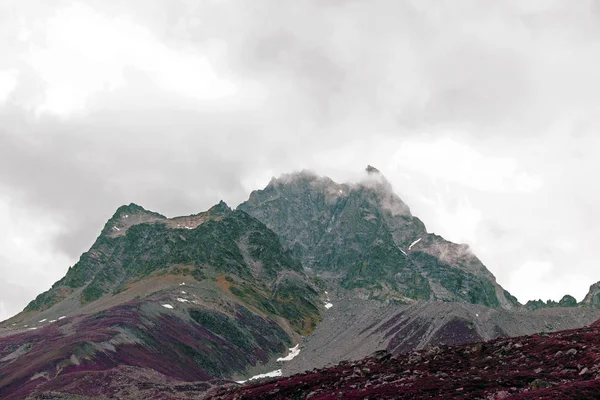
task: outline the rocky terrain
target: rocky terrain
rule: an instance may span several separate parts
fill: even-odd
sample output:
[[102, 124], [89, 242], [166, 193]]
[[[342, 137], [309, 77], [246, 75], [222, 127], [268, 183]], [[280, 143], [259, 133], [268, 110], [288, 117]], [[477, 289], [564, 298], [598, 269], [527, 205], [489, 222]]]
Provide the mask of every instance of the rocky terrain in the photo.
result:
[[316, 369], [288, 377], [249, 385], [239, 388], [220, 388], [211, 392], [210, 398], [222, 400], [247, 399], [393, 399], [397, 398], [412, 399], [599, 399], [600, 393], [600, 324], [596, 323], [589, 327], [557, 332], [549, 334], [545, 333], [512, 338], [497, 339], [473, 344], [449, 346], [435, 346], [424, 350], [395, 355], [382, 351], [360, 361], [344, 362], [326, 369]]
[[421, 349], [442, 344], [448, 345], [491, 340], [496, 338], [520, 336], [528, 334], [578, 328], [592, 323], [600, 317], [600, 310], [583, 308], [554, 308], [529, 311], [524, 309], [516, 310], [495, 309], [483, 306], [464, 303], [434, 302], [422, 302], [412, 305], [405, 306], [389, 304], [374, 300], [365, 300], [340, 297], [335, 293], [329, 293], [332, 307], [324, 313], [324, 318], [313, 333], [301, 339], [298, 356], [282, 365], [283, 374], [288, 375], [333, 365], [344, 360], [356, 360], [383, 349], [395, 354]]

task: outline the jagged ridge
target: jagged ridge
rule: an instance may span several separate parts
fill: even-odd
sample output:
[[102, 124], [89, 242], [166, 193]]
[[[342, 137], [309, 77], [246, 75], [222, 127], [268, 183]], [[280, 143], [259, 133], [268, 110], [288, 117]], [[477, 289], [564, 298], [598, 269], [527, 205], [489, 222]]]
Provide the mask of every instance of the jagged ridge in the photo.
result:
[[368, 166], [368, 178], [357, 184], [340, 184], [307, 171], [283, 176], [272, 180], [265, 189], [252, 192], [248, 201], [238, 207], [262, 221], [282, 238], [284, 244], [301, 259], [304, 266], [327, 278], [334, 278], [343, 288], [354, 290], [361, 296], [407, 303], [416, 300], [461, 301], [493, 307], [511, 308], [518, 305], [518, 301], [499, 285], [492, 274], [470, 250], [468, 246], [451, 243], [436, 235], [427, 233], [424, 223], [411, 214], [409, 207], [393, 192], [390, 184], [375, 167]]

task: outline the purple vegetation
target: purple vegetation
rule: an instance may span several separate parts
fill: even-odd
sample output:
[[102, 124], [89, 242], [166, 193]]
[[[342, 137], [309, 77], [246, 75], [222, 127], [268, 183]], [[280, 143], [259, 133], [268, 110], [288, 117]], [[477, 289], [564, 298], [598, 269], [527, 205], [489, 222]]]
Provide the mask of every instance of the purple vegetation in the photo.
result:
[[[491, 341], [450, 346], [446, 345], [409, 353], [392, 355], [379, 352], [375, 356], [358, 361], [341, 363], [337, 366], [236, 388], [213, 389], [211, 398], [224, 400], [241, 399], [330, 399], [399, 398], [422, 399], [596, 399], [600, 398], [600, 321], [590, 327], [547, 334], [543, 333], [521, 337], [496, 339]], [[456, 334], [458, 340], [477, 337], [468, 333], [472, 330], [461, 320], [457, 319], [450, 322], [440, 336]], [[406, 327], [407, 333], [416, 328]]]
[[83, 394], [90, 396], [110, 396], [120, 389], [120, 381], [140, 387], [146, 384], [149, 391], [152, 385], [182, 385], [186, 382], [197, 382], [192, 385], [183, 385], [186, 392], [211, 386], [200, 382], [231, 376], [235, 373], [243, 373], [249, 365], [268, 361], [274, 351], [287, 347], [287, 337], [261, 336], [261, 332], [275, 323], [255, 315], [246, 310], [237, 313], [230, 321], [240, 320], [241, 334], [249, 336], [247, 347], [240, 348], [239, 343], [228, 340], [228, 336], [210, 330], [188, 318], [184, 318], [169, 312], [161, 313], [145, 312], [141, 302], [132, 302], [93, 314], [67, 318], [38, 329], [0, 338], [0, 364], [0, 399], [21, 399], [33, 394], [52, 392]]
[[451, 320], [436, 331], [431, 340], [431, 342], [436, 343], [453, 345], [456, 344], [461, 344], [477, 342], [484, 340], [484, 338], [476, 331], [474, 324], [464, 319], [458, 318], [454, 318]]

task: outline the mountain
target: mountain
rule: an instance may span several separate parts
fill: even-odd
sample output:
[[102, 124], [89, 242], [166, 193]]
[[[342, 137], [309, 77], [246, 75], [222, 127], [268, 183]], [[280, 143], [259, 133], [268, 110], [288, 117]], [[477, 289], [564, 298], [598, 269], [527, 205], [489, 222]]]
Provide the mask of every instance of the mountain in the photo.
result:
[[568, 295], [559, 302], [530, 302], [524, 307], [497, 283], [493, 275], [467, 246], [453, 243], [427, 231], [423, 223], [393, 191], [391, 185], [376, 168], [368, 166], [363, 182], [344, 185], [306, 171], [273, 178], [266, 188], [252, 192], [248, 200], [233, 210], [223, 201], [203, 213], [171, 219], [134, 204], [120, 207], [105, 225], [92, 247], [47, 291], [34, 298], [21, 313], [0, 324], [0, 399], [202, 398], [215, 387], [235, 385], [234, 380], [292, 374], [330, 366], [345, 360], [358, 360], [378, 350], [398, 356], [417, 350], [582, 327], [600, 318], [600, 285], [596, 284], [581, 304]]
[[501, 339], [465, 345], [451, 346], [436, 346], [425, 350], [397, 355], [393, 355], [385, 351], [376, 352], [370, 357], [358, 361], [344, 362], [326, 369], [317, 369], [300, 374], [238, 388], [221, 388], [213, 390], [209, 398], [217, 400], [248, 399], [329, 399], [338, 398], [361, 399], [365, 398], [388, 399], [404, 398], [415, 399], [600, 399], [600, 343], [597, 339], [600, 334], [600, 321], [587, 328]]
[[526, 303], [525, 307], [530, 310], [533, 310], [545, 308], [568, 307], [600, 308], [600, 282], [591, 285], [588, 292], [582, 301], [578, 303], [574, 297], [567, 294], [558, 302], [552, 300], [548, 300], [545, 302], [541, 300], [531, 300]]
[[[25, 398], [28, 394], [64, 390], [84, 378], [89, 382], [108, 376], [115, 380], [136, 378], [135, 382], [206, 381], [218, 378], [243, 377], [263, 369], [295, 344], [301, 335], [309, 334], [319, 322], [324, 309], [319, 290], [305, 273], [301, 265], [280, 243], [278, 237], [263, 224], [243, 211], [234, 211], [222, 202], [206, 212], [186, 217], [168, 218], [133, 204], [121, 207], [107, 223], [96, 241], [64, 277], [30, 303], [24, 311], [0, 325], [0, 398]], [[113, 393], [101, 384], [96, 395], [105, 395]]]
[[284, 244], [307, 268], [344, 289], [351, 290], [363, 298], [373, 298], [407, 304], [422, 301], [464, 302], [498, 308], [512, 309], [519, 306], [517, 299], [499, 285], [493, 275], [471, 251], [468, 246], [452, 243], [437, 235], [428, 233], [422, 221], [411, 214], [409, 207], [394, 193], [390, 184], [376, 168], [368, 165], [366, 178], [358, 184], [339, 184], [326, 177], [320, 177], [308, 171], [283, 176], [270, 182], [265, 189], [252, 192], [248, 201], [237, 207], [263, 222], [281, 237]]
[[581, 305], [589, 307], [600, 308], [600, 281], [590, 286], [588, 293], [582, 301]]
[[531, 300], [526, 303], [525, 306], [527, 309], [534, 310], [544, 308], [567, 307], [577, 307], [578, 304], [575, 298], [569, 295], [564, 295], [560, 301], [556, 302], [552, 300], [549, 300], [545, 302], [541, 300]]

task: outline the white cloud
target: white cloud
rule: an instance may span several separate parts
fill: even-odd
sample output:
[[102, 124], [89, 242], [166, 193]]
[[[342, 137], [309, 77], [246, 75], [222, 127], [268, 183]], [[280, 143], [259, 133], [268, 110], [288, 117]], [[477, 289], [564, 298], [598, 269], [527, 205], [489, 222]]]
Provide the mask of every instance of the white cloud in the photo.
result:
[[3, 301], [0, 301], [0, 321], [3, 321], [7, 319], [13, 315], [15, 313], [10, 312], [7, 310]]
[[[468, 242], [505, 287], [510, 289], [511, 274], [529, 260], [547, 260], [555, 267], [544, 280], [562, 283], [560, 272], [587, 275], [582, 291], [599, 278], [596, 266], [600, 185], [589, 172], [598, 170], [598, 95], [600, 87], [598, 15], [591, 2], [504, 1], [489, 8], [477, 0], [445, 4], [429, 2], [299, 2], [291, 8], [275, 0], [201, 2], [150, 0], [128, 2], [9, 0], [0, 2], [0, 99], [0, 180], [3, 195], [19, 199], [19, 210], [0, 216], [0, 235], [19, 252], [0, 244], [0, 267], [19, 288], [28, 287], [27, 301], [52, 282], [36, 275], [40, 265], [58, 280], [70, 262], [89, 247], [107, 217], [118, 205], [133, 201], [169, 215], [199, 212], [222, 198], [234, 206], [273, 175], [310, 167], [339, 181], [350, 180], [368, 163], [378, 167], [428, 229], [454, 241]], [[560, 285], [542, 286], [538, 295], [536, 282], [518, 295], [521, 300], [547, 295], [550, 286], [559, 297], [566, 291]], [[0, 288], [0, 300], [10, 312], [15, 310], [12, 299], [25, 298], [15, 290], [12, 295]], [[12, 225], [30, 220], [35, 210], [44, 215], [17, 231]], [[78, 118], [31, 118], [30, 111]], [[68, 253], [70, 259], [53, 267], [59, 251]]]
[[438, 192], [436, 201], [428, 201], [437, 226], [442, 228], [444, 232], [436, 232], [446, 237], [452, 237], [452, 240], [461, 243], [468, 243], [473, 246], [477, 241], [478, 230], [482, 217], [482, 212], [473, 206], [470, 200], [466, 197], [459, 199], [453, 209], [448, 208], [443, 196]]
[[5, 102], [8, 98], [17, 85], [18, 79], [18, 71], [13, 68], [8, 70], [0, 70], [0, 103]]
[[[86, 109], [86, 101], [97, 92], [109, 91], [124, 87], [127, 83], [125, 72], [127, 68], [147, 74], [160, 89], [199, 100], [216, 100], [236, 94], [236, 87], [231, 81], [219, 77], [205, 55], [192, 48], [170, 48], [153, 35], [151, 31], [123, 16], [111, 18], [83, 4], [74, 4], [57, 12], [45, 23], [44, 44], [36, 43], [33, 35], [22, 36], [23, 40], [32, 40], [31, 49], [27, 59], [46, 83], [45, 101], [37, 109], [38, 113], [49, 112], [63, 117]], [[222, 43], [212, 42], [212, 52], [223, 52]]]
[[422, 173], [433, 179], [439, 179], [460, 184], [483, 191], [498, 192], [530, 192], [538, 190], [542, 184], [542, 179], [538, 176], [519, 171], [516, 160], [506, 157], [485, 156], [473, 148], [448, 137], [442, 139], [407, 141], [402, 143], [393, 157], [397, 166]]
[[63, 275], [70, 264], [74, 261], [54, 250], [47, 239], [60, 232], [60, 227], [57, 222], [47, 216], [42, 216], [20, 208], [9, 202], [4, 198], [0, 198], [0, 261], [0, 321], [20, 310], [39, 293], [48, 289], [54, 282], [57, 276]]
[[545, 301], [551, 299], [557, 301], [561, 299], [563, 295], [570, 294], [580, 301], [584, 298], [591, 283], [588, 277], [580, 275], [564, 269], [557, 269], [552, 262], [532, 260], [526, 262], [519, 268], [511, 274], [509, 281], [504, 286], [521, 301], [525, 301], [532, 298], [532, 288], [535, 288], [535, 297]]

